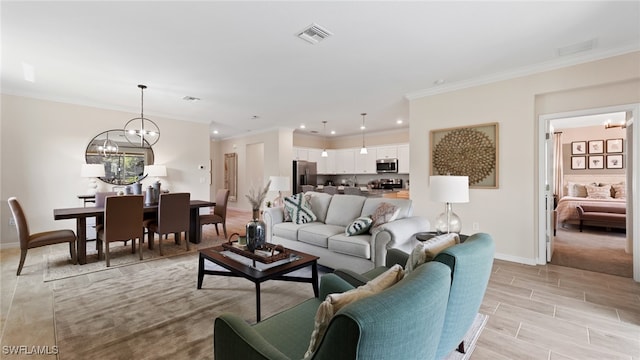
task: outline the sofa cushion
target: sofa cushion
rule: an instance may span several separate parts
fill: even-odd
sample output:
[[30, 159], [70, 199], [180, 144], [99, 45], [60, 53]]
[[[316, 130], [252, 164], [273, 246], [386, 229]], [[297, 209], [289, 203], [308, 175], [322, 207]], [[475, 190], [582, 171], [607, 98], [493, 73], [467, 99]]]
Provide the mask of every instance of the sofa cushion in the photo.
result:
[[283, 222], [273, 226], [272, 231], [273, 236], [295, 241], [298, 239], [298, 231], [302, 228], [316, 224], [317, 223], [297, 224], [290, 222]]
[[328, 244], [327, 239], [332, 236], [338, 234], [342, 234], [344, 231], [344, 227], [319, 223], [314, 223], [300, 229], [298, 232], [298, 241], [321, 247], [327, 248]]
[[367, 259], [371, 259], [371, 235], [368, 234], [349, 236], [342, 233], [330, 237], [328, 240], [328, 249], [335, 252], [362, 258]]
[[345, 230], [345, 235], [352, 236], [366, 233], [372, 225], [373, 221], [370, 216], [363, 216], [356, 219], [347, 226]]
[[417, 245], [411, 253], [405, 266], [405, 272], [408, 273], [412, 271], [419, 266], [426, 262], [432, 261], [437, 254], [449, 247], [460, 243], [459, 235], [455, 233], [449, 233], [436, 236]]
[[409, 199], [380, 198], [379, 198], [366, 198], [365, 202], [363, 206], [361, 216], [371, 216], [381, 203], [388, 203], [393, 205], [400, 209], [398, 214], [397, 219], [400, 219], [408, 217], [412, 215], [412, 201]]
[[403, 275], [402, 267], [399, 265], [395, 265], [376, 278], [357, 288], [342, 293], [330, 294], [325, 299], [318, 308], [315, 319], [314, 329], [312, 333], [308, 351], [305, 354], [305, 358], [310, 357], [317, 348], [324, 335], [329, 324], [335, 313], [346, 306], [354, 302], [379, 293], [395, 284], [402, 279]]
[[285, 210], [288, 211], [293, 223], [300, 224], [307, 223], [315, 221], [317, 218], [311, 209], [304, 194], [300, 193], [286, 198], [284, 200], [285, 206]]
[[306, 194], [308, 202], [313, 212], [317, 217], [317, 221], [322, 222], [326, 222], [326, 218], [329, 207], [332, 200], [332, 195], [324, 193], [318, 192], [307, 192]]
[[361, 216], [363, 205], [366, 199], [366, 197], [354, 195], [343, 195], [335, 194], [333, 197], [329, 206], [325, 222], [326, 224], [342, 226], [343, 228], [350, 224], [355, 219]]

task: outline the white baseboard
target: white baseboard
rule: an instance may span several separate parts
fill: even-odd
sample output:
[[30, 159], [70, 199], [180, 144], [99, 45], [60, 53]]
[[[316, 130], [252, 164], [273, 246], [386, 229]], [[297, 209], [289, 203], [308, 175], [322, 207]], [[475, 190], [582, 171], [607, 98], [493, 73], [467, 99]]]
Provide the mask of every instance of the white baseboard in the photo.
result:
[[512, 262], [519, 263], [527, 265], [538, 265], [535, 259], [525, 258], [510, 255], [498, 253], [496, 253], [494, 257], [496, 259]]

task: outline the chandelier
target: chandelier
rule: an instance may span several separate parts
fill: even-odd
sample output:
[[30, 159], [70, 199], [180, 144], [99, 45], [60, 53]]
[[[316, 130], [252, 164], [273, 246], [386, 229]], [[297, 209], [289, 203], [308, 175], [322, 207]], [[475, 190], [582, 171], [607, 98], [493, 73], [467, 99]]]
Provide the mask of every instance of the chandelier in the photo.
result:
[[328, 153], [326, 149], [326, 125], [327, 121], [325, 120], [321, 122], [323, 122], [323, 136], [325, 137], [324, 142], [325, 142], [325, 146], [321, 154], [321, 157], [328, 157]]
[[364, 113], [361, 113], [362, 117], [362, 123], [361, 127], [362, 133], [362, 147], [360, 150], [360, 154], [366, 155], [368, 153], [367, 149], [365, 145], [365, 116], [368, 114]]
[[103, 156], [108, 157], [112, 156], [117, 154], [119, 149], [117, 143], [109, 138], [109, 132], [107, 132], [106, 135], [106, 139], [103, 144], [104, 145], [98, 146], [99, 153], [100, 152]]
[[141, 89], [141, 116], [130, 120], [125, 124], [124, 131], [126, 139], [133, 145], [138, 145], [141, 147], [145, 147], [145, 141], [150, 146], [156, 144], [160, 136], [160, 132], [158, 126], [151, 120], [144, 117], [144, 90], [147, 86], [141, 84], [137, 87]]

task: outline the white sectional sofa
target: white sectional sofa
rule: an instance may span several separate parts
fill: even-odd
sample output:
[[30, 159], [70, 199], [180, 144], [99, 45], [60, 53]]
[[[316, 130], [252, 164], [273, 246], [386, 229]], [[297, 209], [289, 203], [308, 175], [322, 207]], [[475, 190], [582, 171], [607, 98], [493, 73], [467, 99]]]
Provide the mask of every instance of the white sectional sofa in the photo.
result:
[[[398, 248], [409, 253], [414, 246], [415, 234], [419, 232], [428, 231], [430, 224], [426, 218], [412, 216], [412, 201], [408, 199], [377, 198], [352, 195], [332, 195], [316, 192], [307, 192], [311, 209], [318, 219], [314, 222], [299, 224], [284, 221], [284, 207], [265, 209], [263, 216], [267, 229], [267, 242], [281, 244], [286, 247], [319, 256], [318, 264], [332, 268], [346, 268], [361, 273], [385, 264], [387, 249]], [[345, 229], [356, 218], [373, 214], [377, 207], [384, 202], [391, 204], [400, 209], [396, 219], [375, 228], [371, 231], [361, 235], [349, 236], [345, 235]]]

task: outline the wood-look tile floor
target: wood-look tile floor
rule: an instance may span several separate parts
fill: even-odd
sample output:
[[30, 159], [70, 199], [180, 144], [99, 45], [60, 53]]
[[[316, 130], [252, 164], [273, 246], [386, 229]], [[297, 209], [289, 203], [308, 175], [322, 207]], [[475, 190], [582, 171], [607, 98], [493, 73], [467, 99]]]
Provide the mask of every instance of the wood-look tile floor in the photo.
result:
[[[480, 338], [471, 359], [577, 359], [640, 359], [640, 285], [631, 279], [553, 265], [531, 266], [495, 260], [492, 276], [480, 311], [491, 316]], [[0, 359], [53, 359], [53, 355], [35, 356], [21, 356], [8, 355], [6, 346], [55, 346], [52, 289], [56, 282], [44, 283], [42, 273], [42, 255], [49, 251], [61, 251], [53, 246], [28, 251], [27, 263], [32, 265], [19, 277], [15, 276], [20, 251], [16, 249], [0, 250]], [[228, 233], [243, 232], [244, 226], [250, 217], [250, 213], [229, 209], [227, 224]], [[215, 232], [211, 226], [207, 232]]]

